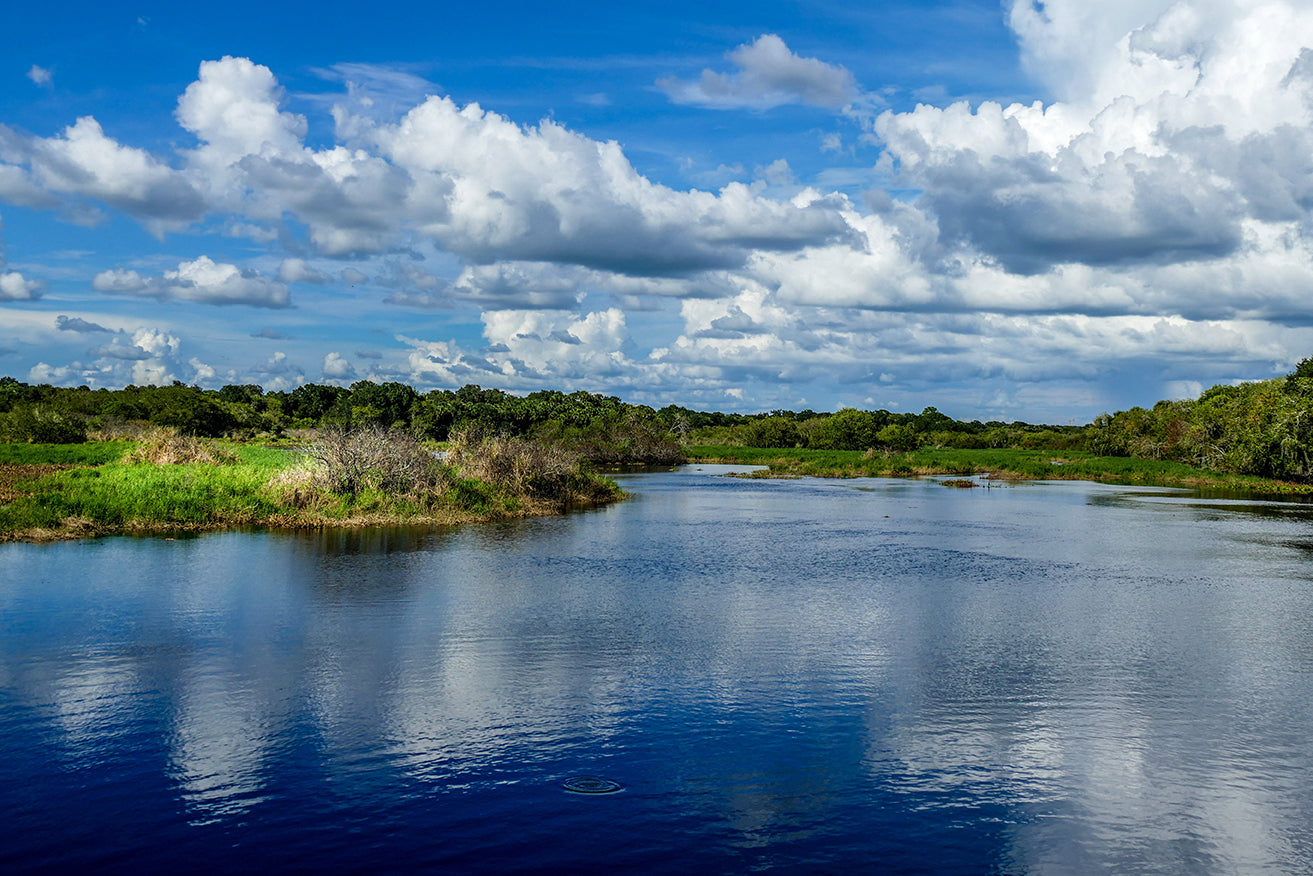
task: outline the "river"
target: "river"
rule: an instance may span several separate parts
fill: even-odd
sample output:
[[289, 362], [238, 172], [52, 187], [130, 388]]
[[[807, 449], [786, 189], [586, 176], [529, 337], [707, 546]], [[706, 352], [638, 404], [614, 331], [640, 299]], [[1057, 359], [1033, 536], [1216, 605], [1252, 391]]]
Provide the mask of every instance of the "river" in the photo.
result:
[[673, 472], [621, 476], [630, 501], [563, 517], [446, 529], [311, 533], [230, 532], [183, 539], [125, 538], [0, 547], [0, 868], [5, 872], [545, 872], [738, 873], [747, 871], [978, 874], [1313, 873], [1313, 506], [1071, 482], [952, 489], [931, 480], [749, 480], [721, 477], [718, 466], [689, 466]]

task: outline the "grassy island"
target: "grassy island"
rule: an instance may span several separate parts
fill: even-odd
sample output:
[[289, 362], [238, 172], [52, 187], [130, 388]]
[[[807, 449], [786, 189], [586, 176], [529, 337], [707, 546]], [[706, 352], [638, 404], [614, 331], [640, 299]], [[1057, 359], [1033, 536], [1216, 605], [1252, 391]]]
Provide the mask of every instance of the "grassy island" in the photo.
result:
[[448, 524], [560, 513], [570, 508], [613, 502], [624, 496], [615, 483], [590, 471], [581, 456], [545, 443], [511, 438], [455, 434], [442, 454], [402, 430], [327, 430], [300, 449], [280, 449], [184, 436], [171, 429], [158, 429], [135, 441], [96, 441], [78, 444], [0, 444], [0, 541], [75, 538], [109, 534], [203, 531], [248, 526], [272, 528], [313, 528], [403, 523]]
[[952, 476], [985, 475], [998, 479], [1023, 480], [1085, 480], [1103, 483], [1217, 489], [1257, 495], [1313, 495], [1313, 485], [1205, 469], [1173, 461], [1102, 455], [1071, 449], [1055, 452], [1051, 450], [923, 448], [905, 452], [763, 448], [713, 445], [689, 446], [688, 455], [695, 462], [767, 465], [769, 469], [756, 477], [902, 477], [948, 475]]

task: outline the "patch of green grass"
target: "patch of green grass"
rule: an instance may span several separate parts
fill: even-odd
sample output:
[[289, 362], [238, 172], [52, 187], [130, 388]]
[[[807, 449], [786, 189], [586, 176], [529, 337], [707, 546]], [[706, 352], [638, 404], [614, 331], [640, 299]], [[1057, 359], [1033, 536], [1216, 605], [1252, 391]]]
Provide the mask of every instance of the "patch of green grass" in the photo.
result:
[[0, 443], [0, 464], [15, 464], [30, 465], [45, 464], [97, 466], [119, 461], [131, 446], [133, 442], [123, 441], [89, 442], [81, 444], [50, 444]]
[[1313, 493], [1313, 486], [1201, 469], [1176, 462], [1119, 457], [1103, 457], [1084, 452], [1005, 449], [920, 449], [912, 452], [885, 455], [860, 451], [820, 451], [801, 448], [770, 449], [723, 446], [695, 446], [687, 449], [694, 461], [769, 465], [773, 474], [827, 477], [902, 477], [937, 474], [965, 475], [988, 474], [1003, 478], [1081, 480], [1134, 485], [1208, 487], [1264, 495]]
[[18, 499], [0, 511], [0, 529], [50, 528], [70, 517], [103, 527], [124, 528], [151, 526], [204, 526], [221, 522], [251, 523], [279, 512], [278, 506], [263, 493], [267, 477], [257, 468], [245, 466], [218, 467], [200, 464], [175, 466], [117, 465], [61, 471], [42, 478], [35, 495]]

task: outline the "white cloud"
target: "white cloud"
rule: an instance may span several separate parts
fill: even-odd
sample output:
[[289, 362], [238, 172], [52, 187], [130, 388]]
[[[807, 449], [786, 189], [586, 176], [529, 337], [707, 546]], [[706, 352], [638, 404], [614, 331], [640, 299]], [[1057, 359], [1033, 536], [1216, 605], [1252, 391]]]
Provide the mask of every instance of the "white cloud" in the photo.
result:
[[284, 283], [293, 283], [297, 282], [320, 285], [330, 282], [330, 278], [325, 274], [309, 265], [305, 260], [298, 258], [287, 258], [282, 261], [278, 270], [278, 279]]
[[1032, 68], [1066, 98], [1050, 105], [955, 104], [943, 109], [923, 105], [908, 113], [885, 112], [875, 123], [890, 166], [900, 170], [905, 184], [922, 190], [921, 204], [937, 218], [943, 238], [982, 250], [1016, 272], [1034, 273], [1062, 263], [1135, 266], [1222, 259], [1245, 251], [1247, 222], [1305, 220], [1313, 200], [1313, 169], [1296, 157], [1313, 151], [1313, 78], [1306, 74], [1307, 45], [1313, 45], [1313, 10], [1278, 0], [1260, 5], [1244, 2], [1113, 4], [1096, 8], [1073, 0], [1053, 0], [1039, 9], [1028, 2], [1014, 3], [1011, 14]]
[[680, 192], [650, 182], [633, 168], [616, 143], [592, 141], [549, 120], [527, 130], [474, 104], [461, 108], [448, 99], [431, 97], [394, 127], [380, 129], [375, 137], [388, 160], [413, 180], [407, 199], [418, 233], [478, 264], [498, 260], [547, 261], [631, 274], [673, 273], [739, 265], [753, 248], [789, 249], [842, 235], [846, 230], [830, 202], [818, 196], [807, 202], [784, 203], [763, 198], [744, 185], [732, 183], [718, 193]]
[[26, 75], [35, 84], [42, 87], [50, 87], [53, 83], [53, 75], [52, 71], [33, 64]]
[[24, 139], [0, 125], [0, 158], [9, 163], [6, 174], [10, 179], [3, 188], [22, 190], [25, 186], [60, 195], [92, 199], [122, 210], [139, 219], [156, 234], [183, 228], [203, 214], [205, 205], [199, 193], [184, 176], [141, 149], [124, 146], [107, 136], [95, 118], [84, 116], [57, 137]]
[[279, 308], [289, 306], [289, 294], [286, 285], [268, 279], [252, 271], [244, 271], [233, 264], [217, 263], [205, 255], [194, 260], [180, 262], [177, 270], [165, 271], [161, 277], [143, 277], [135, 270], [114, 269], [101, 272], [93, 278], [93, 288], [101, 292], [190, 301], [208, 304], [243, 304], [256, 307]]
[[[201, 257], [159, 274], [125, 267], [97, 273], [95, 290], [155, 299], [286, 307], [291, 283], [341, 285], [315, 302], [336, 317], [385, 288], [389, 302], [442, 313], [408, 313], [406, 374], [422, 386], [475, 383], [519, 389], [566, 385], [723, 404], [728, 390], [740, 391], [746, 407], [791, 406], [807, 382], [826, 387], [827, 403], [915, 405], [927, 387], [973, 411], [1023, 405], [1080, 417], [1138, 374], [1137, 394], [1276, 370], [1313, 349], [1313, 244], [1313, 48], [1312, 12], [1286, 0], [1087, 4], [1053, 0], [1008, 5], [1028, 69], [1056, 99], [1046, 104], [963, 103], [882, 114], [870, 129], [882, 139], [883, 159], [863, 172], [887, 185], [856, 202], [809, 187], [795, 191], [790, 161], [811, 180], [836, 178], [807, 171], [795, 156], [757, 168], [758, 182], [682, 192], [641, 175], [617, 143], [598, 141], [550, 120], [526, 126], [478, 106], [431, 95], [416, 105], [423, 82], [370, 69], [335, 69], [348, 95], [299, 100], [298, 109], [332, 102], [337, 145], [306, 145], [307, 118], [292, 111], [272, 71], [242, 58], [206, 62], [178, 104], [177, 121], [197, 137], [197, 146], [163, 157], [117, 142], [89, 116], [47, 140], [0, 128], [0, 198], [70, 212], [118, 208], [160, 233], [209, 216], [204, 230], [247, 238], [270, 250], [268, 275]], [[732, 52], [733, 70], [664, 87], [702, 105], [757, 107], [804, 102], [838, 109], [864, 97], [846, 70], [796, 55], [770, 34]], [[174, 352], [139, 360], [125, 336], [101, 347], [95, 361], [43, 367], [106, 382], [138, 362], [160, 374], [211, 373]], [[350, 380], [356, 367], [340, 352], [377, 341], [343, 336], [311, 354], [327, 379]], [[236, 372], [242, 380], [293, 387], [303, 369], [282, 353]], [[0, 264], [0, 297], [27, 301], [42, 291], [25, 262], [21, 274]], [[86, 346], [42, 314], [44, 335], [16, 342]], [[418, 339], [437, 323], [466, 338], [477, 318], [484, 342]], [[815, 132], [823, 149], [859, 156], [854, 136]], [[715, 182], [750, 176], [753, 162], [726, 161]], [[307, 354], [318, 306], [298, 326], [298, 354]], [[284, 338], [252, 321], [234, 336]], [[215, 361], [215, 351], [198, 348], [195, 362]]]
[[225, 56], [222, 60], [202, 62], [198, 80], [188, 86], [178, 103], [176, 118], [181, 126], [195, 135], [203, 144], [192, 156], [192, 160], [215, 174], [215, 179], [222, 180], [233, 164], [248, 156], [275, 157], [298, 153], [307, 128], [306, 118], [277, 110], [282, 92], [270, 70], [247, 59]]
[[331, 380], [354, 380], [356, 376], [356, 371], [353, 365], [338, 352], [329, 352], [324, 359], [322, 369], [324, 378]]
[[858, 99], [859, 90], [852, 74], [843, 67], [827, 64], [815, 58], [805, 58], [792, 53], [779, 35], [763, 34], [755, 42], [739, 46], [727, 55], [737, 69], [732, 73], [718, 73], [706, 68], [698, 80], [686, 81], [671, 77], [660, 79], [656, 84], [675, 102], [721, 109], [744, 107], [763, 110], [786, 104], [805, 104], [838, 110]]
[[[21, 273], [13, 271], [0, 272], [0, 300], [18, 301], [23, 300], [33, 300], [40, 298], [45, 288], [45, 284], [41, 281], [26, 279]], [[0, 262], [0, 268], [4, 264]]]
[[162, 329], [154, 327], [139, 327], [129, 335], [124, 333], [112, 339], [111, 343], [95, 347], [86, 352], [91, 361], [74, 361], [62, 366], [39, 362], [28, 371], [29, 382], [63, 385], [84, 384], [93, 387], [120, 387], [128, 384], [147, 385], [164, 385], [177, 378], [186, 368], [179, 360], [180, 338]]

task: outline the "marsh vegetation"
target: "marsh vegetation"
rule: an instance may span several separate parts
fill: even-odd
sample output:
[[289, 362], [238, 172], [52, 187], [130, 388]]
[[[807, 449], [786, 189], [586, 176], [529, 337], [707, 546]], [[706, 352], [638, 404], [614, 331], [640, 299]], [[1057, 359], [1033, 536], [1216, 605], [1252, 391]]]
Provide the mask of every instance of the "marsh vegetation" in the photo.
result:
[[307, 450], [295, 451], [214, 441], [159, 428], [141, 440], [70, 445], [13, 444], [0, 447], [0, 540], [76, 537], [111, 532], [155, 532], [256, 526], [302, 528], [403, 522], [441, 524], [555, 513], [572, 507], [614, 501], [623, 495], [613, 482], [592, 472], [581, 456], [528, 441], [487, 438], [454, 441], [444, 460], [406, 431], [368, 427], [325, 431]]

